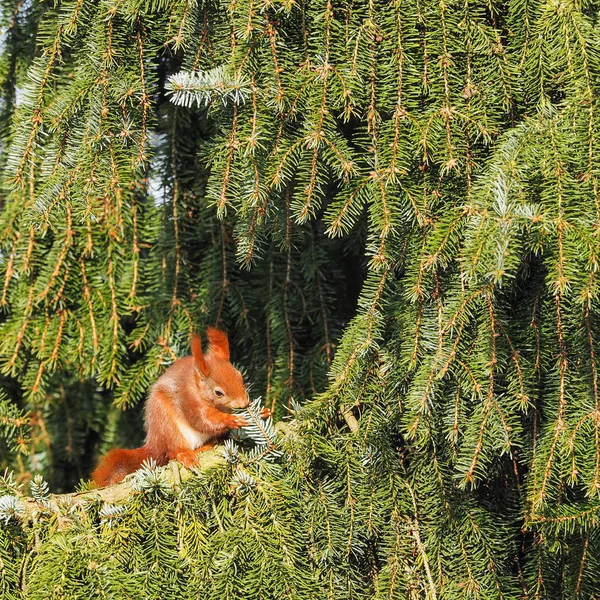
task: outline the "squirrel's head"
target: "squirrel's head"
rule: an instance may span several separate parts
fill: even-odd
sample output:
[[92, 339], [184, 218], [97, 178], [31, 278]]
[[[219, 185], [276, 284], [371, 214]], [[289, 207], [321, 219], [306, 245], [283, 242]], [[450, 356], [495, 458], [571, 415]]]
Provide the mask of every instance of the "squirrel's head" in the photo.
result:
[[192, 335], [191, 346], [195, 364], [195, 380], [202, 396], [216, 406], [223, 409], [244, 408], [248, 406], [249, 402], [242, 376], [238, 370], [229, 362], [229, 345], [227, 335], [223, 332], [214, 328], [208, 328], [206, 333], [209, 343], [208, 351], [204, 353], [202, 349], [202, 341], [198, 334]]

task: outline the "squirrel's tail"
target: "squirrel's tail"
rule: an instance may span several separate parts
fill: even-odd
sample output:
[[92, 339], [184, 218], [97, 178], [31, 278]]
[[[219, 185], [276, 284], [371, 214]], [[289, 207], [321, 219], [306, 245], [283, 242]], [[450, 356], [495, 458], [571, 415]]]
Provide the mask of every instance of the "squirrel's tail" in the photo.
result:
[[114, 449], [100, 459], [98, 465], [91, 475], [93, 481], [99, 486], [111, 485], [120, 482], [126, 475], [135, 471], [140, 467], [144, 460], [150, 458], [150, 453], [146, 445], [140, 448], [132, 449]]

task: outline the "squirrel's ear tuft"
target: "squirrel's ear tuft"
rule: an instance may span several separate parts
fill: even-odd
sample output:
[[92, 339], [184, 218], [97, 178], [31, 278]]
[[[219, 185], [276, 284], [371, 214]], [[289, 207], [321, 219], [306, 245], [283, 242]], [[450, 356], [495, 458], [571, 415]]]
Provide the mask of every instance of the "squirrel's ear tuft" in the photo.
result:
[[220, 330], [211, 327], [207, 329], [207, 335], [209, 342], [209, 349], [212, 355], [223, 360], [229, 360], [230, 355], [227, 334]]
[[208, 376], [209, 371], [202, 349], [202, 344], [200, 336], [197, 334], [193, 334], [191, 338], [191, 348], [193, 357], [197, 367], [203, 375]]

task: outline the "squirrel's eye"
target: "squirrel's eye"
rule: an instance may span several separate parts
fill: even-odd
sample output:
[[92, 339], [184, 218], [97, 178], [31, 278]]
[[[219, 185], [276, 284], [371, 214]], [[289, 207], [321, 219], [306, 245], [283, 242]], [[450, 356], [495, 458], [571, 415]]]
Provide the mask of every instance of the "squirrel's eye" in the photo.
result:
[[215, 395], [219, 397], [223, 397], [225, 395], [223, 391], [221, 389], [217, 388], [214, 391]]

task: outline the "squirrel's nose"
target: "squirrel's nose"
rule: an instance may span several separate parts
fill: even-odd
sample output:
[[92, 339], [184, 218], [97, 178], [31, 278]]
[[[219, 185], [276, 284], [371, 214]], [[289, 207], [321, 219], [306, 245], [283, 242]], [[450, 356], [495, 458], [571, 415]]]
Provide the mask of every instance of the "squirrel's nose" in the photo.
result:
[[248, 407], [249, 403], [249, 399], [247, 396], [241, 400], [240, 403], [240, 408], [244, 408]]

